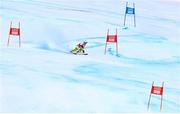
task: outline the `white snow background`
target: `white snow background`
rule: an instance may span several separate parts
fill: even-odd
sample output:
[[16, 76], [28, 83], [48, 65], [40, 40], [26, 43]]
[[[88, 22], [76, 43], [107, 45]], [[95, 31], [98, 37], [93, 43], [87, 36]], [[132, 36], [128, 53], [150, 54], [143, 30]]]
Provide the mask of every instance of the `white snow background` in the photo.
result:
[[[180, 113], [180, 11], [180, 1], [176, 0], [135, 0], [136, 8], [137, 27], [133, 28], [133, 16], [127, 16], [127, 29], [123, 29], [123, 24], [126, 1], [116, 0], [0, 0], [0, 93], [0, 113], [11, 112], [19, 113], [24, 112], [51, 112], [86, 112], [93, 113], [97, 112], [108, 113], [119, 112], [117, 113], [131, 112], [142, 113], [147, 112], [147, 105], [151, 87], [152, 81], [155, 81], [155, 85], [160, 86], [163, 81], [165, 82], [163, 101], [163, 112], [176, 112]], [[10, 22], [13, 21], [13, 26], [17, 26], [19, 21], [21, 22], [22, 44], [21, 48], [18, 48], [18, 38], [11, 38], [10, 43], [10, 47], [6, 48]], [[116, 56], [114, 44], [108, 44], [107, 55], [104, 55], [105, 42], [106, 32], [109, 27], [110, 33], [114, 35], [116, 27], [118, 30], [119, 54]], [[86, 50], [88, 54], [87, 56], [75, 55], [70, 54], [69, 51], [79, 42], [87, 40], [88, 42]], [[150, 112], [159, 112], [160, 96], [153, 95], [151, 101]]]

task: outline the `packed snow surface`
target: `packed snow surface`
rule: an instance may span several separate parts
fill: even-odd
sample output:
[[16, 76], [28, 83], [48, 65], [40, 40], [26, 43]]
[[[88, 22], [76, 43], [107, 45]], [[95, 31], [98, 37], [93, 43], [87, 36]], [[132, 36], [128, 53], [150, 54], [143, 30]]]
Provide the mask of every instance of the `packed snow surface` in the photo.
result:
[[[154, 81], [156, 86], [160, 86], [164, 81], [163, 108], [162, 112], [180, 112], [180, 11], [180, 1], [176, 0], [135, 0], [136, 10], [136, 16], [137, 26], [133, 27], [133, 16], [128, 15], [127, 18], [126, 28], [123, 25], [126, 1], [116, 0], [0, 0], [0, 112], [69, 112], [117, 112], [121, 113], [126, 112], [147, 112], [147, 106], [152, 83]], [[9, 47], [7, 47], [7, 42], [11, 20], [13, 24], [13, 27], [17, 27], [19, 21], [21, 24], [21, 36], [22, 46], [18, 48], [18, 37], [11, 37]], [[116, 55], [115, 43], [108, 44], [106, 56], [104, 53], [107, 30], [108, 28], [111, 34], [115, 34], [116, 27], [118, 30], [118, 47], [119, 53]], [[89, 55], [73, 55], [68, 52], [77, 45], [77, 42], [88, 41], [86, 51]], [[160, 100], [160, 96], [152, 95], [150, 108], [150, 112], [159, 112]]]

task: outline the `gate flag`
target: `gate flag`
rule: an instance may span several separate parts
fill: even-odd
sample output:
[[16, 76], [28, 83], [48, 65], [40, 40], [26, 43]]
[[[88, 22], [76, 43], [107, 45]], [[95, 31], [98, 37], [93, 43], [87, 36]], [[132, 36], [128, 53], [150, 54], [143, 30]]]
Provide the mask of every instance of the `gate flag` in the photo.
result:
[[136, 27], [136, 21], [135, 8], [135, 3], [133, 3], [133, 7], [129, 7], [128, 4], [128, 2], [126, 2], [126, 6], [124, 18], [124, 27], [126, 24], [126, 20], [127, 14], [130, 15], [134, 15], [134, 27]]
[[135, 8], [127, 7], [126, 8], [126, 14], [135, 14]]
[[105, 50], [105, 54], [106, 54], [106, 50], [108, 42], [109, 43], [116, 43], [116, 54], [118, 54], [118, 42], [117, 29], [116, 30], [116, 34], [114, 35], [109, 35], [109, 28], [108, 30], [106, 40]]
[[163, 96], [164, 86], [164, 82], [162, 82], [162, 86], [161, 87], [157, 86], [154, 86], [154, 81], [153, 81], [150, 94], [148, 104], [148, 111], [150, 106], [151, 96], [152, 94], [161, 96], [160, 110], [161, 112], [162, 110], [162, 106]]
[[21, 45], [21, 40], [20, 27], [20, 21], [18, 27], [19, 28], [12, 27], [12, 23], [11, 21], [10, 28], [8, 38], [7, 46], [9, 46], [11, 36], [15, 36], [18, 37], [19, 41], [19, 48]]

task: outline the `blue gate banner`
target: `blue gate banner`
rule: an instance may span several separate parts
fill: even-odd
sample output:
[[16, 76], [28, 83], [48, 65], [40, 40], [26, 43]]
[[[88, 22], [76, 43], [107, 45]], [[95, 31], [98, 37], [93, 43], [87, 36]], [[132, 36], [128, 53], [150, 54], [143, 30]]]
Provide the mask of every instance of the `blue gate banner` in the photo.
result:
[[126, 8], [126, 14], [135, 14], [135, 8], [127, 7]]

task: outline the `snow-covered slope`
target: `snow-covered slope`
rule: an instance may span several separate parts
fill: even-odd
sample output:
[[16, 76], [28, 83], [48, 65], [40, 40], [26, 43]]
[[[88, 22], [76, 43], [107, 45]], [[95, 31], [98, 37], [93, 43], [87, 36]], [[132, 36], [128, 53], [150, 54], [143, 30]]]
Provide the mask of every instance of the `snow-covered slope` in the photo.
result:
[[[114, 0], [22, 0], [0, 0], [0, 27], [1, 25], [0, 36], [0, 112], [105, 112], [147, 112], [147, 105], [152, 82], [154, 80], [156, 85], [161, 85], [161, 82], [165, 81], [165, 87], [163, 105], [163, 112], [180, 112], [180, 51], [180, 16], [179, 11], [180, 1], [174, 0], [171, 1], [155, 0], [148, 1], [144, 0], [135, 0], [136, 6], [137, 27], [133, 28], [132, 17], [128, 17], [127, 28], [124, 30], [123, 23], [126, 1]], [[10, 42], [10, 47], [6, 47], [10, 23], [13, 20], [13, 25], [17, 26], [18, 22], [21, 21], [22, 43], [22, 47], [18, 49], [17, 38], [12, 38]], [[111, 34], [115, 33], [115, 29], [118, 28], [119, 53], [117, 56], [115, 52], [115, 44], [108, 45], [107, 54], [104, 55], [105, 38], [108, 27], [110, 30]], [[88, 41], [87, 49], [88, 56], [73, 55], [69, 54], [69, 50], [73, 48], [77, 43], [85, 40]], [[150, 112], [159, 112], [160, 96], [153, 96], [151, 103]]]

